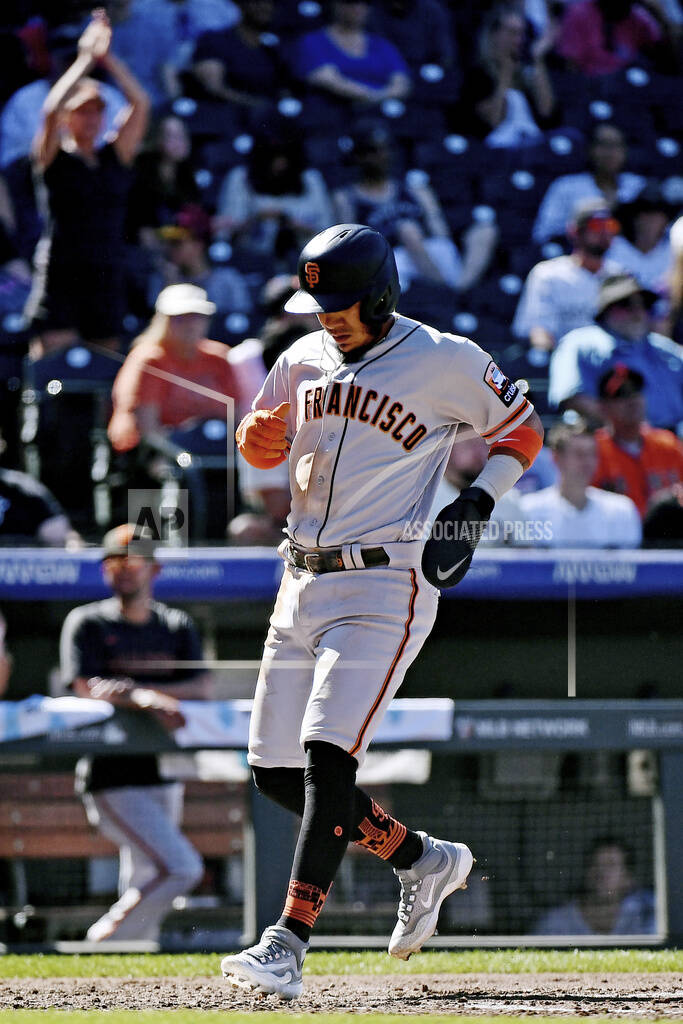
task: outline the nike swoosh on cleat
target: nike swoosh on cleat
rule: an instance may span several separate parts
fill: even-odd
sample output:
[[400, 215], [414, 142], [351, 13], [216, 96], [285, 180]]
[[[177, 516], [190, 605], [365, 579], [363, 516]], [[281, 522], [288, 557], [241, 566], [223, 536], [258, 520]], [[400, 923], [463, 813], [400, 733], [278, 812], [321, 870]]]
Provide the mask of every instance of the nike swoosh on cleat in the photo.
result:
[[467, 555], [454, 565], [443, 572], [438, 566], [436, 573], [438, 579], [442, 581], [447, 579], [454, 571], [458, 569], [461, 564], [471, 556]]
[[431, 909], [434, 899], [434, 892], [436, 885], [436, 878], [433, 878], [431, 882], [431, 888], [427, 898], [423, 901], [427, 910]]

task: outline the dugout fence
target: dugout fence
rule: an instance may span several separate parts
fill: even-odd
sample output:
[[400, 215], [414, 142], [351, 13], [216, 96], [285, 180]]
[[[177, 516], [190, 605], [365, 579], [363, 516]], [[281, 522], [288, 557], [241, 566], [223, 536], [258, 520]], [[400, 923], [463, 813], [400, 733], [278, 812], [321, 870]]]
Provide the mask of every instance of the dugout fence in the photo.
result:
[[[683, 779], [683, 714], [679, 701], [565, 701], [467, 701], [452, 706], [449, 738], [382, 745], [375, 756], [365, 787], [380, 803], [410, 825], [467, 842], [478, 859], [467, 890], [446, 901], [432, 946], [513, 945], [655, 945], [682, 940], [683, 894], [679, 869], [683, 832], [680, 786]], [[15, 775], [14, 795], [7, 786], [3, 794], [0, 851], [4, 859], [5, 913], [0, 915], [0, 936], [6, 947], [82, 948], [78, 940], [112, 894], [93, 883], [115, 863], [113, 850], [79, 848], [77, 804], [64, 798], [74, 757], [107, 743], [111, 749], [174, 751], [169, 736], [143, 728], [133, 714], [119, 711], [105, 723], [0, 744], [0, 763], [5, 780]], [[209, 870], [201, 888], [166, 921], [165, 943], [173, 948], [224, 948], [251, 941], [280, 913], [295, 835], [295, 820], [252, 790], [241, 751], [183, 752], [189, 777], [202, 757], [227, 758], [232, 781], [191, 782], [186, 826], [202, 850]], [[349, 849], [314, 935], [313, 946], [384, 946], [395, 919], [398, 885], [389, 867], [363, 850]], [[585, 854], [599, 838], [624, 847], [631, 876], [629, 930], [610, 935], [595, 928], [578, 934], [566, 925], [550, 934], [541, 922], [550, 910], [569, 906], [585, 884]], [[18, 794], [33, 788], [19, 783], [38, 774], [52, 780], [36, 818], [22, 822]], [[404, 781], [385, 783], [383, 775]], [[52, 847], [40, 847], [49, 834]]]

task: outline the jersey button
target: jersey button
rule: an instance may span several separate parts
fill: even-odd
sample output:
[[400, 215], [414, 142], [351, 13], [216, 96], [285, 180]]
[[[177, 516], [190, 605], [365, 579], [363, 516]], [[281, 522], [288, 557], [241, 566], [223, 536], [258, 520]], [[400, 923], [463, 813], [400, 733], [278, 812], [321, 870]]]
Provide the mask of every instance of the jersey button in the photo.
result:
[[323, 475], [319, 475], [317, 478], [317, 483], [319, 484], [323, 484], [325, 480], [325, 478]]
[[318, 524], [318, 520], [317, 518], [313, 518], [310, 522], [311, 527], [312, 526], [316, 526]]
[[336, 435], [334, 434], [336, 433], [332, 432], [328, 434], [328, 440], [332, 441], [333, 440], [334, 440]]

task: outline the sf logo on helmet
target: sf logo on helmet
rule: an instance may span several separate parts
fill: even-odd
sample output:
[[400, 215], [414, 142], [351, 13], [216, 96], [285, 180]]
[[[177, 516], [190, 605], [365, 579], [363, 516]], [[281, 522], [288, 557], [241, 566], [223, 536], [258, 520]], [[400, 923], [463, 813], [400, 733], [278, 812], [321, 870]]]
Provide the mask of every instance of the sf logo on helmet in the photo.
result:
[[306, 281], [310, 288], [314, 288], [316, 284], [318, 284], [320, 279], [319, 266], [316, 262], [310, 262], [310, 261], [305, 264], [304, 269]]

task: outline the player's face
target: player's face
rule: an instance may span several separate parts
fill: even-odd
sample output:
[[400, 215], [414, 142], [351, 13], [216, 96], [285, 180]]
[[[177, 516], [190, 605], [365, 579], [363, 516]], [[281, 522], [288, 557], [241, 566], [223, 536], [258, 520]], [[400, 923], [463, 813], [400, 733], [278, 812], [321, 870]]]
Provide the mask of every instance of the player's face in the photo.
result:
[[338, 0], [333, 6], [333, 21], [350, 28], [363, 28], [368, 18], [370, 6], [368, 0]]
[[78, 145], [84, 145], [93, 142], [97, 137], [102, 127], [103, 119], [103, 105], [93, 98], [82, 104], [68, 114], [67, 121], [68, 129]]
[[130, 598], [148, 594], [151, 590], [152, 583], [159, 570], [159, 566], [154, 561], [137, 555], [117, 556], [108, 557], [103, 563], [103, 575], [114, 593], [121, 597]]
[[317, 314], [319, 322], [331, 337], [342, 352], [346, 353], [369, 344], [374, 340], [375, 334], [360, 318], [360, 301], [347, 309], [337, 312]]
[[605, 846], [595, 852], [587, 872], [586, 888], [596, 900], [609, 900], [615, 898], [622, 898], [631, 888], [632, 880], [623, 851], [617, 846]]
[[625, 162], [626, 156], [626, 147], [623, 135], [615, 126], [603, 125], [595, 132], [590, 151], [590, 161], [594, 169], [601, 173], [615, 174], [620, 172]]
[[617, 430], [623, 430], [640, 425], [645, 420], [646, 404], [645, 395], [641, 392], [625, 397], [612, 398], [603, 401], [602, 405], [605, 417]]
[[647, 334], [650, 321], [648, 309], [642, 294], [635, 294], [619, 302], [613, 303], [605, 313], [605, 322], [609, 329], [632, 341], [638, 341]]
[[184, 123], [177, 117], [167, 117], [162, 123], [160, 131], [160, 147], [164, 155], [175, 161], [185, 160], [189, 155], [191, 146], [188, 133]]
[[175, 316], [169, 316], [168, 321], [167, 335], [176, 341], [187, 344], [195, 344], [205, 337], [207, 333], [209, 318], [202, 314], [188, 313]]
[[615, 236], [620, 230], [619, 222], [613, 217], [596, 216], [590, 219], [578, 232], [578, 243], [586, 251], [594, 255], [604, 255], [609, 248]]
[[596, 471], [598, 461], [596, 443], [593, 437], [589, 435], [582, 435], [571, 438], [563, 450], [555, 453], [555, 460], [562, 477], [576, 484], [585, 486], [589, 485]]

